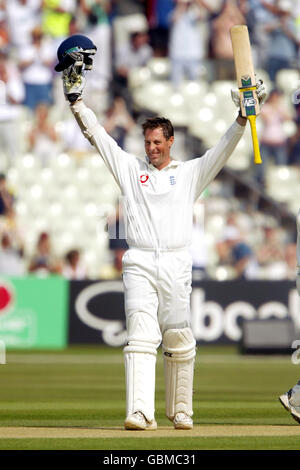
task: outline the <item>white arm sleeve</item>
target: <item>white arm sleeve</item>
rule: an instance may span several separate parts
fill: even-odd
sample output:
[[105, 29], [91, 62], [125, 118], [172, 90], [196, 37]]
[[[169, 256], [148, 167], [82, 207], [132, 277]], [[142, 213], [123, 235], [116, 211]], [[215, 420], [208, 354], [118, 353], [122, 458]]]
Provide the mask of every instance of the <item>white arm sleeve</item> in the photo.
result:
[[296, 276], [297, 289], [300, 296], [300, 209], [297, 215], [297, 278]]
[[201, 157], [193, 160], [194, 166], [194, 175], [196, 188], [195, 195], [195, 200], [199, 197], [203, 191], [215, 177], [224, 166], [244, 133], [245, 127], [240, 125], [235, 121], [216, 145], [210, 149]]
[[115, 179], [120, 188], [122, 189], [124, 178], [129, 178], [130, 165], [135, 165], [138, 158], [122, 150], [113, 139], [107, 133], [98, 121], [96, 116], [92, 110], [85, 106], [82, 100], [77, 100], [74, 105], [69, 106], [77, 121], [83, 134], [97, 150]]

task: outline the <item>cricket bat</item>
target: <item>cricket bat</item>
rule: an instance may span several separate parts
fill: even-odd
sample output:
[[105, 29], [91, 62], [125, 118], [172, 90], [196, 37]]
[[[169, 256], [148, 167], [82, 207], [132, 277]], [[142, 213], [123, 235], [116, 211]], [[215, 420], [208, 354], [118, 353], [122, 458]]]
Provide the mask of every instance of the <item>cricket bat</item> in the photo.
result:
[[256, 116], [260, 113], [260, 109], [256, 91], [256, 83], [252, 58], [250, 41], [247, 25], [234, 25], [230, 30], [232, 44], [234, 57], [234, 61], [237, 81], [240, 94], [240, 107], [242, 116], [247, 118], [250, 123], [253, 147], [254, 155], [254, 164], [262, 164], [256, 127]]

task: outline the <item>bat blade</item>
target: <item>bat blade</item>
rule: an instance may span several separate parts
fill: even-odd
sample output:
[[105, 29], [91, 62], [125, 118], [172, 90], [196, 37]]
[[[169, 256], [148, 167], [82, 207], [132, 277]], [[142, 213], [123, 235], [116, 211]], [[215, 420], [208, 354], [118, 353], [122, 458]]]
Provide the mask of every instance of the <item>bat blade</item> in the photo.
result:
[[234, 25], [230, 30], [231, 39], [233, 50], [236, 77], [240, 94], [240, 106], [242, 116], [248, 118], [251, 126], [254, 154], [254, 159], [255, 163], [261, 163], [261, 159], [260, 155], [255, 123], [256, 117], [260, 112], [260, 108], [256, 88], [256, 82], [252, 58], [251, 47], [247, 25]]

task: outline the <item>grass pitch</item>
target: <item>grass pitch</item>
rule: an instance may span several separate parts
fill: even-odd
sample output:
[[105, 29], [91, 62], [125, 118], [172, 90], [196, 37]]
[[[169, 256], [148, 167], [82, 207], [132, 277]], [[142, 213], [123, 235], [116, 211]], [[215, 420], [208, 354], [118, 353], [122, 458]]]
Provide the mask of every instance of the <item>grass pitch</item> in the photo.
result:
[[123, 423], [125, 416], [125, 382], [122, 350], [102, 347], [69, 348], [61, 352], [7, 352], [7, 364], [0, 367], [0, 450], [27, 450], [31, 449], [72, 450], [202, 450], [210, 449], [242, 450], [300, 450], [300, 427], [279, 403], [278, 396], [292, 386], [299, 378], [299, 370], [291, 361], [290, 357], [270, 356], [257, 357], [240, 356], [234, 347], [213, 347], [205, 346], [198, 348], [195, 370], [194, 393], [194, 429], [190, 431], [175, 431], [164, 414], [164, 388], [162, 356], [159, 350], [157, 365], [156, 416], [159, 427], [157, 431], [123, 431]]

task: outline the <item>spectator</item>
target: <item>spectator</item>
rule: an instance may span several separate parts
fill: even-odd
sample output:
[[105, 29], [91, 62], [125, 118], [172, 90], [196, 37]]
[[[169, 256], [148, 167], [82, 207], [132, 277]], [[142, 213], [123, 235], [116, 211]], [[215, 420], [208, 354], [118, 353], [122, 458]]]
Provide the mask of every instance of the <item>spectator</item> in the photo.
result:
[[295, 66], [297, 58], [297, 44], [295, 24], [289, 9], [285, 10], [281, 10], [280, 15], [273, 21], [265, 25], [266, 31], [270, 34], [270, 39], [268, 51], [268, 59], [266, 68], [271, 80], [275, 83], [277, 72], [282, 69], [290, 68]]
[[292, 15], [293, 21], [294, 19], [295, 29], [295, 38], [297, 45], [298, 51], [298, 61], [300, 57], [300, 4], [299, 0], [296, 0], [296, 2], [293, 2]]
[[224, 0], [220, 11], [217, 17], [212, 21], [211, 32], [211, 40], [212, 54], [215, 61], [216, 73], [216, 78], [221, 80], [235, 80], [235, 75], [232, 45], [230, 35], [230, 28], [236, 24], [245, 24], [246, 20], [238, 6], [236, 0], [232, 0], [230, 1]]
[[39, 237], [37, 244], [36, 251], [29, 265], [29, 272], [34, 273], [40, 275], [57, 274], [61, 272], [61, 263], [57, 262], [54, 258], [51, 248], [50, 237], [48, 233], [42, 232]]
[[267, 65], [268, 51], [269, 50], [270, 36], [266, 28], [266, 24], [272, 23], [277, 17], [280, 11], [275, 5], [275, 0], [249, 0], [248, 4], [247, 21], [250, 37], [256, 68], [260, 68], [265, 69]]
[[6, 233], [10, 240], [13, 249], [15, 249], [22, 257], [24, 253], [24, 230], [20, 226], [19, 220], [17, 219], [15, 210], [12, 205], [6, 212], [5, 217], [0, 217], [0, 234]]
[[6, 8], [4, 4], [0, 2], [0, 48], [8, 48], [10, 45], [10, 39], [7, 22]]
[[107, 132], [113, 137], [121, 148], [125, 149], [125, 143], [126, 135], [135, 127], [135, 123], [128, 111], [124, 99], [120, 96], [116, 96], [113, 101], [112, 105], [110, 107], [107, 111], [106, 115], [106, 119], [104, 122], [104, 127]]
[[277, 280], [280, 279], [284, 279], [286, 275], [286, 269], [284, 240], [282, 238], [282, 234], [279, 228], [275, 223], [275, 221], [269, 221], [266, 219], [263, 229], [263, 240], [255, 249], [257, 260], [264, 274], [264, 278]]
[[149, 32], [150, 38], [150, 42], [153, 49], [153, 55], [156, 57], [166, 57], [168, 54], [169, 30], [169, 19], [172, 12], [174, 8], [174, 0], [166, 0], [162, 1], [152, 0], [148, 0], [147, 5], [147, 13], [148, 23], [150, 28]]
[[129, 35], [134, 31], [147, 31], [148, 25], [146, 15], [146, 0], [111, 0], [112, 10], [111, 14], [113, 29], [113, 34], [116, 50], [119, 50], [124, 45], [129, 43]]
[[148, 61], [152, 55], [152, 50], [149, 44], [149, 37], [147, 32], [133, 32], [130, 36], [130, 42], [129, 46], [125, 45], [117, 51], [116, 62], [117, 71], [122, 75], [127, 76], [128, 72], [131, 67], [138, 67], [146, 65]]
[[270, 159], [274, 159], [277, 165], [287, 165], [287, 140], [283, 125], [285, 121], [292, 120], [292, 116], [287, 109], [283, 101], [283, 94], [281, 91], [274, 89], [270, 93], [261, 112], [262, 130], [260, 141], [262, 157], [262, 164], [255, 166], [256, 178], [259, 184], [264, 185], [266, 164]]
[[256, 253], [258, 261], [261, 266], [266, 266], [270, 264], [270, 263], [283, 261], [284, 257], [284, 248], [280, 236], [280, 232], [277, 226], [267, 221], [263, 227], [263, 232], [264, 236], [263, 239], [262, 244], [257, 247]]
[[10, 41], [13, 46], [17, 48], [19, 54], [21, 54], [24, 47], [30, 45], [32, 41], [31, 32], [40, 22], [40, 11], [42, 0], [10, 0], [6, 2], [6, 8], [8, 28], [10, 37]]
[[296, 118], [296, 128], [295, 132], [292, 136], [288, 138], [287, 142], [288, 162], [291, 165], [300, 166], [300, 116]]
[[296, 242], [288, 242], [285, 248], [286, 275], [285, 278], [293, 281], [296, 279], [297, 263], [297, 249]]
[[127, 87], [128, 81], [128, 74], [131, 68], [145, 66], [150, 58], [152, 57], [152, 49], [149, 43], [149, 37], [147, 33], [138, 31], [131, 34], [129, 45], [126, 43], [116, 51], [116, 65], [114, 81], [115, 88], [115, 92], [123, 96], [128, 101]]
[[64, 264], [62, 270], [62, 275], [66, 278], [70, 280], [81, 280], [87, 278], [87, 271], [80, 259], [80, 253], [77, 249], [69, 250], [65, 256]]
[[6, 232], [1, 235], [0, 265], [0, 275], [13, 276], [20, 276], [24, 275], [25, 270], [23, 261], [21, 256], [19, 252], [12, 247], [11, 241], [9, 236]]
[[227, 226], [222, 240], [217, 245], [217, 249], [221, 264], [226, 264], [232, 266], [234, 269], [236, 279], [256, 279], [258, 272], [258, 266], [257, 261], [253, 252], [249, 245], [244, 241], [237, 227], [233, 226]]
[[201, 0], [177, 0], [176, 6], [171, 17], [171, 22], [169, 42], [169, 55], [171, 62], [171, 78], [173, 85], [177, 88], [186, 76], [191, 80], [195, 80], [199, 76], [200, 64], [205, 55], [205, 50], [204, 39], [201, 34], [199, 24], [202, 12], [200, 8], [207, 5]]
[[107, 0], [95, 0], [92, 2], [85, 0], [80, 0], [80, 5], [87, 18], [87, 24], [86, 28], [89, 36], [95, 45], [99, 48], [100, 52], [94, 56], [93, 63], [93, 73], [89, 78], [87, 85], [91, 91], [85, 94], [93, 96], [93, 100], [95, 100], [95, 93], [100, 93], [99, 102], [103, 101], [102, 94], [107, 91], [112, 75], [111, 50], [111, 28], [108, 17], [111, 5]]
[[18, 123], [21, 113], [20, 105], [24, 98], [24, 86], [20, 74], [16, 65], [13, 61], [9, 59], [8, 52], [6, 49], [1, 49], [0, 52], [0, 147], [7, 159], [7, 165], [8, 165], [15, 161], [20, 151], [21, 137], [20, 128]]
[[72, 18], [76, 11], [77, 4], [76, 0], [43, 0], [42, 5], [42, 26], [43, 32], [53, 38], [57, 47], [64, 38], [69, 35], [70, 29], [70, 25]]
[[73, 14], [72, 16], [71, 14], [71, 19], [69, 24], [69, 28], [68, 35], [69, 36], [76, 34], [82, 34], [82, 27], [79, 15], [77, 14]]
[[7, 189], [6, 182], [6, 177], [4, 174], [0, 174], [0, 216], [6, 216], [12, 208], [14, 202], [14, 198], [11, 192]]
[[54, 126], [49, 118], [49, 108], [47, 104], [41, 103], [37, 105], [35, 112], [35, 121], [31, 130], [28, 137], [29, 150], [35, 154], [41, 161], [43, 166], [47, 166], [52, 158], [56, 156], [58, 151], [58, 144], [59, 139]]
[[22, 71], [22, 75], [25, 87], [25, 97], [24, 104], [32, 110], [34, 110], [39, 103], [46, 103], [50, 105], [52, 102], [52, 79], [53, 81], [52, 70], [53, 62], [55, 58], [55, 48], [52, 41], [45, 38], [43, 33], [40, 27], [37, 27], [32, 30], [32, 43], [26, 47], [23, 48], [20, 54], [20, 59], [19, 66]]

